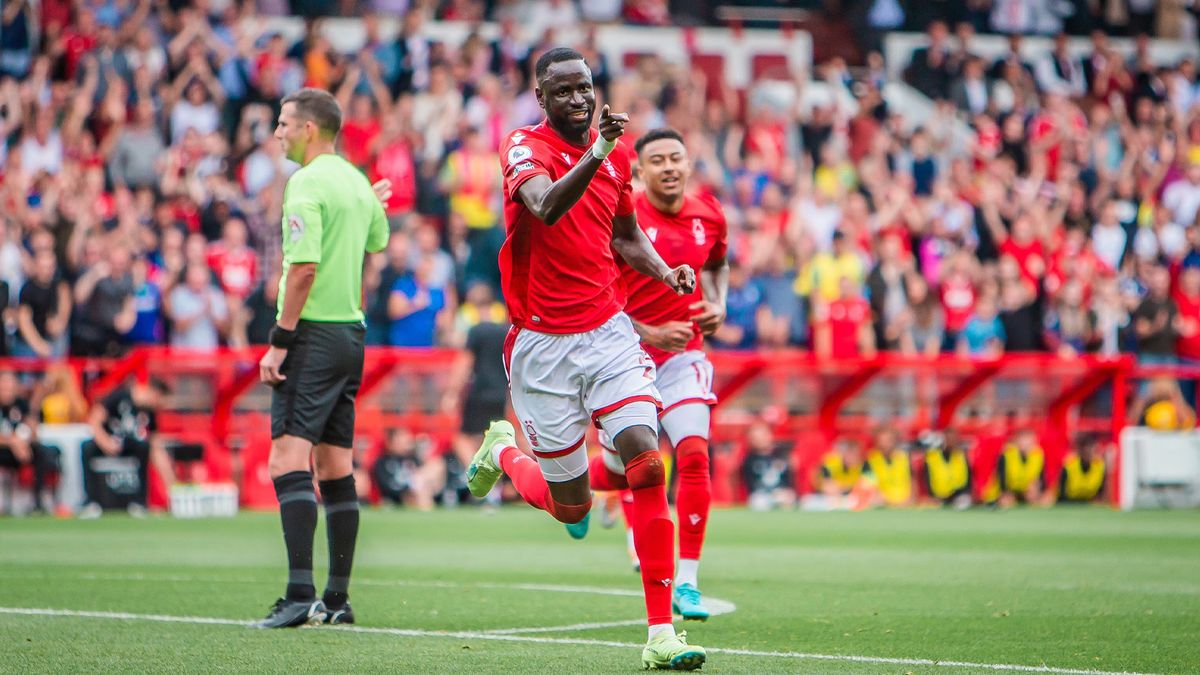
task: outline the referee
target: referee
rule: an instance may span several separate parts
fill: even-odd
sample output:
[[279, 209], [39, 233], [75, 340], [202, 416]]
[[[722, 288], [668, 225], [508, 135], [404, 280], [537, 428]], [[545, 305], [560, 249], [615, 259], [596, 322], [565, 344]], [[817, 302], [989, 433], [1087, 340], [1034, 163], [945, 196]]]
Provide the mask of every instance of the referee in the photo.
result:
[[[362, 306], [362, 273], [365, 253], [385, 250], [390, 233], [380, 200], [363, 174], [335, 152], [335, 141], [342, 125], [342, 113], [335, 99], [327, 92], [309, 88], [283, 98], [276, 135], [287, 158], [301, 165], [285, 186], [283, 213], [283, 273], [279, 286], [277, 319], [270, 335], [270, 347], [260, 363], [260, 379], [272, 387], [272, 443], [269, 466], [279, 503], [289, 571], [286, 593], [257, 627], [278, 628], [320, 623], [354, 623], [347, 595], [359, 519], [352, 460], [356, 396], [362, 376], [365, 328]], [[312, 563], [317, 504], [310, 464], [314, 451], [317, 479], [325, 508], [329, 550], [329, 575], [322, 599], [316, 596]]]

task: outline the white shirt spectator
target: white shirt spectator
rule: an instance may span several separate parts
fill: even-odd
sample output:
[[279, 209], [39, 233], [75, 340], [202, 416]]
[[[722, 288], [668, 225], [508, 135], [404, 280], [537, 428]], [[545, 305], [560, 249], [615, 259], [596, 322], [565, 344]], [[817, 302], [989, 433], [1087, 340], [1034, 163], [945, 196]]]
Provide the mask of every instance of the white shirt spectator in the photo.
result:
[[530, 35], [539, 38], [549, 29], [561, 31], [574, 29], [579, 22], [579, 13], [571, 0], [527, 0], [521, 13], [525, 18], [524, 23]]
[[985, 112], [988, 104], [988, 88], [986, 82], [982, 79], [964, 80], [964, 90], [967, 98], [968, 110], [971, 114], [976, 115]]
[[61, 171], [63, 160], [63, 147], [60, 135], [57, 130], [51, 130], [46, 137], [45, 142], [40, 142], [34, 134], [27, 134], [21, 144], [20, 148], [23, 169], [31, 175], [36, 175], [40, 170], [56, 176]]
[[1163, 206], [1170, 210], [1174, 222], [1185, 226], [1193, 224], [1200, 206], [1200, 183], [1194, 183], [1186, 179], [1182, 179], [1174, 182], [1166, 188], [1163, 194]]
[[0, 227], [0, 272], [0, 281], [7, 282], [12, 298], [16, 299], [16, 294], [21, 288], [24, 282], [24, 275], [22, 271], [22, 258], [20, 245], [6, 238], [4, 229]]
[[590, 22], [598, 22], [602, 23], [614, 21], [619, 18], [623, 4], [622, 0], [580, 0], [581, 13], [584, 19]]
[[1097, 256], [1103, 262], [1112, 270], [1118, 270], [1127, 243], [1127, 234], [1118, 222], [1108, 225], [1097, 223], [1093, 229], [1092, 234], [1093, 251]]
[[826, 252], [832, 250], [832, 236], [842, 219], [841, 208], [834, 202], [830, 201], [824, 204], [818, 204], [809, 198], [805, 198], [796, 203], [794, 215], [803, 226], [804, 230], [809, 233], [819, 251]]
[[[170, 295], [171, 317], [176, 322], [199, 316], [182, 330], [177, 326], [172, 330], [170, 343], [173, 347], [197, 349], [216, 349], [219, 345], [219, 331], [212, 314], [222, 321], [227, 317], [228, 311], [224, 295], [212, 285], [206, 286], [202, 292], [198, 293], [183, 283], [173, 289]], [[205, 308], [206, 301], [211, 309], [211, 315]]]
[[197, 106], [184, 99], [177, 102], [171, 112], [171, 123], [172, 145], [177, 144], [184, 136], [188, 129], [195, 129], [203, 136], [218, 130], [220, 119], [219, 111], [216, 105], [209, 101]]
[[242, 178], [243, 188], [248, 196], [254, 197], [271, 185], [275, 178], [278, 170], [276, 160], [260, 147], [247, 157], [243, 166], [243, 173]]
[[1176, 223], [1168, 222], [1156, 228], [1158, 245], [1164, 255], [1172, 259], [1182, 258], [1188, 250], [1186, 231], [1184, 227]]
[[125, 50], [125, 57], [131, 72], [140, 67], [145, 67], [151, 78], [155, 81], [159, 80], [166, 67], [166, 56], [163, 50], [159, 45], [143, 51], [131, 46]]
[[1082, 65], [1078, 59], [1074, 57], [1059, 60], [1052, 54], [1038, 61], [1035, 68], [1035, 74], [1039, 89], [1043, 91], [1052, 92], [1074, 97], [1079, 97], [1087, 94], [1087, 86], [1083, 71]]

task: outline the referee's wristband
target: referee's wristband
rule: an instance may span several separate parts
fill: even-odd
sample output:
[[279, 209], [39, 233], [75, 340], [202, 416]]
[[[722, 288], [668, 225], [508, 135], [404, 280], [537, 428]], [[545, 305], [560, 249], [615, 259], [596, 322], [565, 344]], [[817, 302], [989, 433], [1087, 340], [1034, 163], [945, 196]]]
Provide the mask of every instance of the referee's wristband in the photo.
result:
[[271, 346], [283, 349], [290, 349], [297, 337], [297, 331], [285, 329], [276, 324], [271, 329], [269, 335], [269, 342]]
[[610, 141], [606, 139], [602, 136], [598, 136], [591, 149], [593, 156], [600, 160], [606, 159], [616, 146], [617, 142], [615, 139]]

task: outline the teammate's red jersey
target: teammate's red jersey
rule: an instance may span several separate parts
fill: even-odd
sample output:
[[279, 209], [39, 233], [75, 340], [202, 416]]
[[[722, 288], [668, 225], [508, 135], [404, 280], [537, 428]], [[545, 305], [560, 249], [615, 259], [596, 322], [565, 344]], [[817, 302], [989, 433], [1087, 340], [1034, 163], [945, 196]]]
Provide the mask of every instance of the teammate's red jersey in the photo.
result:
[[[673, 268], [683, 264], [691, 266], [698, 274], [707, 263], [725, 259], [727, 247], [727, 225], [720, 203], [712, 196], [685, 196], [682, 210], [676, 214], [663, 213], [653, 206], [644, 193], [637, 193], [633, 199], [639, 224], [667, 265]], [[681, 296], [663, 282], [646, 276], [634, 270], [625, 261], [619, 260], [623, 283], [627, 297], [626, 312], [634, 319], [644, 324], [657, 325], [671, 321], [690, 321], [693, 313], [689, 306], [703, 299], [699, 282], [692, 294]], [[644, 344], [644, 348], [658, 366], [675, 354]], [[686, 349], [698, 349], [703, 341], [699, 328], [693, 322], [693, 336]]]
[[578, 146], [562, 138], [546, 122], [512, 132], [503, 145], [500, 157], [504, 178], [504, 209], [507, 237], [499, 256], [503, 290], [514, 325], [545, 333], [566, 334], [587, 332], [600, 326], [622, 309], [624, 298], [618, 282], [619, 272], [611, 246], [613, 217], [633, 214], [630, 152], [620, 144], [596, 172], [582, 197], [553, 225], [546, 225], [528, 210], [518, 195], [519, 186], [536, 175], [547, 175], [553, 182], [563, 177], [589, 150], [599, 132], [592, 128], [588, 146]]

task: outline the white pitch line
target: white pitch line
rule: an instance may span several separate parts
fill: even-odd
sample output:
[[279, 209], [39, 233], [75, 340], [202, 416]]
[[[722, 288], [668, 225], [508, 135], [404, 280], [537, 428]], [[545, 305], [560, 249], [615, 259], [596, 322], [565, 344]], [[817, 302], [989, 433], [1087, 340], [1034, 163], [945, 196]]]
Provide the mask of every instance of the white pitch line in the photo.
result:
[[644, 617], [625, 620], [604, 622], [582, 623], [554, 626], [500, 629], [481, 631], [484, 635], [506, 635], [552, 633], [591, 630], [638, 625], [645, 623]]
[[[620, 621], [581, 623], [557, 626], [501, 629], [482, 631], [487, 634], [494, 635], [504, 635], [550, 633], [591, 630], [644, 624], [644, 617]], [[731, 613], [736, 610], [736, 605], [731, 602], [712, 597], [705, 598], [711, 616], [717, 616]], [[676, 620], [682, 620], [681, 616], [676, 616]]]
[[[640, 591], [599, 587], [523, 583], [473, 582], [465, 583], [435, 580], [410, 580], [362, 579], [355, 577], [351, 583], [355, 585], [386, 587], [471, 588], [506, 590], [525, 590], [547, 592], [601, 595], [620, 597], [644, 597]], [[180, 583], [248, 583], [253, 584], [272, 583], [276, 580], [180, 575], [166, 575], [87, 573], [72, 575], [66, 573], [44, 574], [18, 574], [5, 574], [6, 579], [20, 578], [33, 579], [61, 579], [66, 576], [77, 579], [100, 581], [138, 581]]]
[[[801, 660], [836, 661], [875, 664], [927, 666], [1015, 672], [1048, 673], [1059, 675], [1150, 675], [1141, 673], [1088, 670], [1005, 664], [994, 664], [926, 659], [821, 654], [797, 652], [778, 652], [723, 648], [705, 648], [709, 654], [727, 654], [756, 657]], [[557, 638], [520, 635], [503, 635], [464, 631], [430, 631], [426, 630], [353, 626], [340, 626], [323, 629], [350, 632], [424, 638], [446, 638], [620, 648], [625, 649], [641, 648], [641, 644], [589, 639]], [[178, 616], [61, 609], [0, 607], [0, 614], [57, 617], [66, 617], [208, 625], [250, 626], [248, 622], [222, 618]]]

